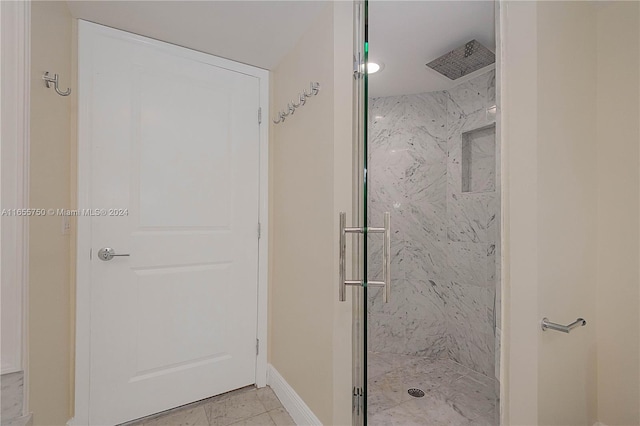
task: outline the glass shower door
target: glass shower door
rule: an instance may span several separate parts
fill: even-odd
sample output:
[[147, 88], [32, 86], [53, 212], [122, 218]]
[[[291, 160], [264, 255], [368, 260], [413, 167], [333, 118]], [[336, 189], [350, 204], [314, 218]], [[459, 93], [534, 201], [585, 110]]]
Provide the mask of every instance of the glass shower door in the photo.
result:
[[[363, 426], [367, 424], [366, 414], [367, 340], [366, 342], [367, 330], [366, 323], [367, 319], [366, 266], [367, 255], [366, 250], [366, 176], [367, 152], [366, 148], [367, 134], [367, 79], [365, 71], [367, 52], [367, 18], [368, 0], [354, 0], [353, 97], [354, 101], [353, 132], [355, 193], [353, 211], [353, 234], [352, 269], [355, 280], [348, 282], [353, 288], [352, 292], [353, 322], [352, 320], [353, 358], [352, 378], [353, 390], [352, 425]], [[345, 250], [347, 234], [346, 218], [341, 217], [341, 248]], [[340, 298], [345, 301], [346, 278], [344, 272], [340, 278], [341, 291]], [[345, 253], [342, 253], [341, 259], [345, 259]], [[345, 266], [341, 265], [341, 270], [345, 271]]]
[[356, 163], [354, 169], [356, 173], [355, 180], [357, 184], [353, 219], [354, 227], [347, 229], [345, 216], [341, 217], [341, 245], [344, 251], [347, 234], [354, 234], [353, 270], [357, 279], [350, 281], [346, 279], [344, 271], [340, 279], [342, 288], [340, 298], [345, 300], [345, 289], [348, 285], [353, 287], [353, 381], [353, 425], [364, 425], [368, 424], [367, 413], [368, 388], [367, 383], [368, 357], [368, 302], [370, 293], [380, 294], [381, 299], [386, 303], [389, 299], [391, 281], [390, 262], [390, 213], [385, 211], [372, 225], [368, 211], [368, 163], [369, 159], [368, 146], [369, 107], [368, 94], [368, 9], [369, 5], [367, 0], [355, 0], [354, 5], [354, 101], [354, 142]]
[[[496, 140], [496, 119], [499, 108], [496, 97], [494, 38], [495, 3], [486, 1], [472, 2], [462, 9], [454, 2], [410, 2], [376, 1], [367, 5], [366, 60], [371, 67], [363, 78], [367, 99], [366, 128], [360, 123], [367, 139], [363, 144], [365, 248], [365, 300], [364, 339], [366, 420], [368, 425], [405, 424], [498, 424], [500, 316], [500, 147]], [[458, 30], [467, 31], [464, 18], [470, 14], [484, 17], [480, 26], [488, 37], [447, 45], [442, 39], [454, 39]], [[454, 80], [430, 65], [443, 64]], [[436, 24], [445, 30], [435, 38], [430, 32]], [[391, 240], [376, 227], [389, 227]], [[373, 62], [380, 66], [375, 74]]]

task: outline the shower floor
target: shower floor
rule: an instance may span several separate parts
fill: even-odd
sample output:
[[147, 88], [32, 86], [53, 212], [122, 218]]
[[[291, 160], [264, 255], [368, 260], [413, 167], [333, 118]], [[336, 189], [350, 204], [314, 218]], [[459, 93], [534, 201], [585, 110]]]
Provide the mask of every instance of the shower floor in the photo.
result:
[[[419, 357], [386, 353], [368, 352], [368, 424], [373, 426], [392, 425], [427, 425], [431, 426], [444, 425], [498, 425], [498, 410], [497, 381], [450, 360], [444, 359], [435, 360]], [[417, 388], [425, 391], [425, 396], [420, 398], [413, 397], [407, 393], [409, 388]]]

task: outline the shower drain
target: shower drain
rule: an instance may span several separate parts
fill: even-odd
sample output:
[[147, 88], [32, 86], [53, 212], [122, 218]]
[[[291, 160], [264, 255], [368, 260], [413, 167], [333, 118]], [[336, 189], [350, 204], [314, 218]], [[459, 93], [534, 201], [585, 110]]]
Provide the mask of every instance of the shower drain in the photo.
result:
[[424, 397], [425, 393], [420, 389], [414, 388], [412, 388], [408, 390], [409, 395], [410, 395], [413, 397], [419, 398], [420, 397]]

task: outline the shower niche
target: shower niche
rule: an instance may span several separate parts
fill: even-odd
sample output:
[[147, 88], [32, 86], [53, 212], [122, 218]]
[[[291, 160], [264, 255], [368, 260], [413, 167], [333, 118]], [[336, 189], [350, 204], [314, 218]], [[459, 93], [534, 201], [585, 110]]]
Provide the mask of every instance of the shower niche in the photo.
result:
[[461, 154], [462, 178], [461, 180], [463, 193], [473, 193], [494, 192], [496, 179], [496, 135], [495, 122], [491, 125], [462, 133], [462, 156]]

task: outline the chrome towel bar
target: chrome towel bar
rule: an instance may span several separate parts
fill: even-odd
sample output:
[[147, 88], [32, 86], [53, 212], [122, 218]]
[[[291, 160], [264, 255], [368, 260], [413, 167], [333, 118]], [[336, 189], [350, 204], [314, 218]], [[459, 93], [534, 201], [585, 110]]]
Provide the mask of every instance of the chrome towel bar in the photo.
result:
[[551, 322], [545, 316], [541, 323], [542, 330], [545, 331], [549, 329], [566, 333], [569, 333], [573, 329], [577, 327], [585, 326], [587, 321], [582, 318], [578, 318], [572, 323], [568, 325], [563, 325]]

